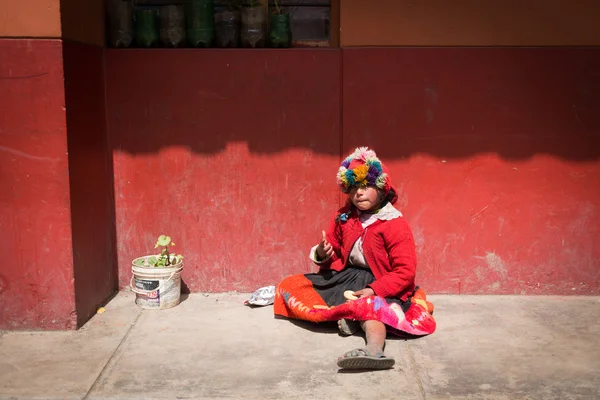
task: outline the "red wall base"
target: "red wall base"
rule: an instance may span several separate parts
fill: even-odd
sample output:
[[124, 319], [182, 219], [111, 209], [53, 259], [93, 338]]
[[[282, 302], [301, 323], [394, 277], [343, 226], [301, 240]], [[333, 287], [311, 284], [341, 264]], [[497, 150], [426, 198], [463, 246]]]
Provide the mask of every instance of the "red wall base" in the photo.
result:
[[71, 329], [76, 327], [68, 168], [62, 54], [62, 43], [57, 40], [21, 40], [1, 39], [0, 44], [0, 108], [0, 177], [3, 188], [0, 192], [0, 225], [3, 235], [0, 248], [3, 259], [0, 274], [0, 329]]

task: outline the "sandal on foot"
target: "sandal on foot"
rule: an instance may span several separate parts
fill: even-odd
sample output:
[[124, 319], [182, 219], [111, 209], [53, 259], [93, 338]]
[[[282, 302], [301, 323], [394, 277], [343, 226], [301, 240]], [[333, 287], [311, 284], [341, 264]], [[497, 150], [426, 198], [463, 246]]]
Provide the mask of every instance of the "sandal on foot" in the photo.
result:
[[348, 319], [342, 319], [338, 321], [338, 324], [339, 332], [341, 336], [350, 336], [356, 333], [360, 328], [360, 323], [361, 322]]
[[337, 364], [341, 369], [372, 369], [376, 370], [392, 368], [395, 363], [395, 359], [385, 357], [383, 353], [379, 353], [372, 355], [364, 348], [359, 348], [348, 352], [338, 359]]

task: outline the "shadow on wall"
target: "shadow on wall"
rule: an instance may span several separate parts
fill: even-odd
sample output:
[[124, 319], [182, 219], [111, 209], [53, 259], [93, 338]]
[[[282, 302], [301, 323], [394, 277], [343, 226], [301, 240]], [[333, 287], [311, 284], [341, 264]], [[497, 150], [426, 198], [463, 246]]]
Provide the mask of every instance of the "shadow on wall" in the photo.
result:
[[428, 154], [442, 158], [463, 158], [482, 153], [494, 153], [507, 160], [525, 159], [537, 154], [547, 154], [570, 160], [596, 160], [600, 153], [600, 71], [600, 53], [599, 49], [552, 48], [418, 48], [414, 49], [360, 49], [344, 50], [344, 141], [354, 143], [365, 142], [382, 149], [384, 157], [405, 157], [416, 154]]
[[183, 146], [196, 153], [209, 155], [222, 152], [229, 143], [248, 143], [250, 153], [268, 154], [296, 148], [305, 148], [317, 153], [338, 154], [340, 139], [340, 54], [337, 50], [315, 50], [283, 52], [268, 50], [189, 50], [107, 50], [107, 94], [109, 135], [114, 149], [134, 154], [152, 152], [171, 146]]
[[101, 48], [64, 40], [63, 46], [65, 101], [68, 144], [71, 225], [72, 233], [75, 301], [78, 326], [82, 326], [118, 287], [114, 198], [113, 188], [114, 184], [112, 153], [106, 137], [106, 112], [104, 94], [105, 87], [103, 61], [103, 53]]
[[222, 152], [230, 142], [247, 142], [250, 153], [267, 154], [294, 148], [304, 148], [316, 153], [338, 156], [356, 145], [371, 145], [384, 159], [401, 159], [417, 154], [428, 154], [441, 158], [463, 158], [482, 153], [495, 153], [506, 160], [525, 159], [537, 154], [548, 154], [572, 161], [597, 159], [600, 152], [600, 55], [596, 48], [359, 48], [355, 49], [328, 49], [282, 52], [267, 50], [221, 50], [196, 52], [192, 50], [107, 50], [107, 85], [109, 134], [114, 149], [134, 154], [152, 152], [170, 146], [184, 146], [197, 153], [210, 154]]

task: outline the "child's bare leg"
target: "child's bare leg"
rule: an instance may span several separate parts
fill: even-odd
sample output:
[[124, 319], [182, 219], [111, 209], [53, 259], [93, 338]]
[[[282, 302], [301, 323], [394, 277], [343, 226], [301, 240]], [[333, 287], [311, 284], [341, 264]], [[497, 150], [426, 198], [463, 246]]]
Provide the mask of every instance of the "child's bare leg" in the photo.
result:
[[342, 320], [338, 320], [338, 326], [339, 332], [341, 336], [350, 336], [357, 332], [360, 328], [360, 321], [358, 321], [347, 319], [340, 319]]
[[382, 322], [375, 320], [369, 320], [367, 321], [361, 321], [361, 327], [364, 331], [366, 335], [366, 339], [367, 343], [366, 347], [370, 354], [374, 355], [378, 353], [383, 353], [384, 348], [385, 344], [386, 334], [386, 330], [385, 326]]
[[386, 328], [383, 323], [375, 320], [368, 320], [360, 323], [366, 334], [366, 349], [356, 349], [348, 352], [338, 359], [337, 364], [340, 368], [347, 369], [385, 369], [393, 367], [395, 363], [394, 359], [383, 356], [383, 350], [385, 345], [386, 333]]

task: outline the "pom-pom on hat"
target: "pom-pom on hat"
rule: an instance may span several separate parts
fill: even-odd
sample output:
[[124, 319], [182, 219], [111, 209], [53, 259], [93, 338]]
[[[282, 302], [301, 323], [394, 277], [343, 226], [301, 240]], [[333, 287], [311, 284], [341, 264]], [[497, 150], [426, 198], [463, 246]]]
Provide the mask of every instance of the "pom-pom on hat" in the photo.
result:
[[343, 161], [337, 173], [337, 183], [344, 194], [349, 192], [352, 187], [360, 187], [373, 186], [378, 188], [384, 192], [389, 202], [393, 204], [397, 201], [397, 192], [393, 187], [387, 170], [383, 164], [378, 158], [375, 152], [367, 147], [359, 147]]

